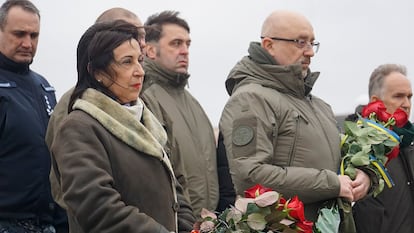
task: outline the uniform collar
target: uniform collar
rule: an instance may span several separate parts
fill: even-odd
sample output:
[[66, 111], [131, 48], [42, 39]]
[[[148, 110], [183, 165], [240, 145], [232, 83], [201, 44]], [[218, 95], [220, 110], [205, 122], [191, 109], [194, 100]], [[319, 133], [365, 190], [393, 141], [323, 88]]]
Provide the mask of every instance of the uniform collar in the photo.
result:
[[29, 65], [31, 64], [23, 63], [17, 63], [10, 59], [0, 52], [0, 68], [6, 70], [10, 71], [14, 73], [23, 74], [25, 74], [29, 72]]

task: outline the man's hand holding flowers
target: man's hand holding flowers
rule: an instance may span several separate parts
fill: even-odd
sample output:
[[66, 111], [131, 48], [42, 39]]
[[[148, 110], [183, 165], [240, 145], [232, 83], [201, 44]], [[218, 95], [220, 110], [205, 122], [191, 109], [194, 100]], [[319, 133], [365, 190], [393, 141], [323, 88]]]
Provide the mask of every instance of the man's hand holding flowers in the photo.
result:
[[340, 175], [338, 176], [340, 183], [340, 192], [339, 197], [345, 198], [346, 200], [350, 201], [350, 202], [359, 200], [366, 196], [370, 188], [371, 183], [370, 178], [366, 173], [358, 169], [356, 169], [356, 176], [354, 180], [352, 180], [349, 176], [345, 175]]
[[364, 172], [358, 169], [356, 169], [356, 174], [357, 174], [355, 178], [352, 182], [352, 187], [353, 201], [357, 201], [363, 198], [367, 195], [371, 185], [371, 181], [369, 176]]
[[[339, 178], [341, 185], [340, 198], [320, 210], [319, 218], [315, 224], [316, 228], [316, 232], [334, 232], [338, 231], [345, 232], [356, 232], [352, 214], [352, 208], [351, 203], [346, 201], [356, 201], [362, 198], [371, 190], [374, 196], [379, 194], [384, 189], [384, 183], [391, 188], [393, 184], [392, 180], [385, 167], [390, 160], [398, 156], [400, 143], [401, 127], [405, 127], [408, 123], [408, 116], [403, 110], [398, 109], [392, 114], [388, 113], [382, 101], [376, 101], [370, 103], [362, 109], [362, 113], [357, 122], [352, 122], [346, 121], [344, 125], [346, 135], [342, 135], [341, 146], [342, 159]], [[349, 176], [350, 180], [343, 176]], [[395, 129], [397, 133], [391, 130]]]
[[350, 201], [353, 201], [352, 182], [352, 181], [349, 176], [345, 175], [340, 175], [338, 176], [340, 183], [340, 191], [339, 196], [344, 198]]
[[[378, 186], [373, 188], [374, 196], [382, 191], [385, 182], [388, 187], [392, 187], [392, 180], [389, 176], [385, 167], [390, 160], [398, 156], [400, 139], [398, 135], [392, 131], [393, 127], [402, 127], [408, 122], [408, 116], [403, 110], [398, 109], [392, 114], [388, 113], [382, 101], [376, 101], [370, 103], [362, 109], [362, 115], [357, 122], [345, 122], [345, 129], [346, 135], [344, 135], [341, 144], [343, 160], [341, 166], [341, 174], [349, 175], [355, 181], [357, 173], [357, 168], [362, 169], [366, 172], [373, 174], [377, 177], [378, 181]], [[377, 182], [377, 180], [374, 178], [372, 183]]]

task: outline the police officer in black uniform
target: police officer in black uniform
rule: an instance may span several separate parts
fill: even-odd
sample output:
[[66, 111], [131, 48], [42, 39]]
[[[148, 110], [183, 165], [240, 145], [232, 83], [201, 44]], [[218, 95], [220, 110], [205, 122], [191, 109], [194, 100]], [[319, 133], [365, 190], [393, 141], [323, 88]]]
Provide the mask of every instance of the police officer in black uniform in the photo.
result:
[[54, 201], [51, 195], [49, 179], [50, 165], [50, 155], [44, 139], [49, 117], [56, 103], [54, 88], [40, 75], [34, 72], [29, 67], [35, 54], [38, 41], [40, 22], [39, 10], [28, 0], [7, 0], [0, 8], [0, 233], [43, 233], [68, 232], [66, 213]]

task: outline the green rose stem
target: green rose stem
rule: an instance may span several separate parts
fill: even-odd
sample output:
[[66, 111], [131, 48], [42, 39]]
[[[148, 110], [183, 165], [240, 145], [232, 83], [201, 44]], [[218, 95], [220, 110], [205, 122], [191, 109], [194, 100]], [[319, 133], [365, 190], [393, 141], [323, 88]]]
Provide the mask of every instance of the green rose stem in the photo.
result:
[[395, 118], [393, 117], [389, 119], [387, 123], [384, 124], [384, 127], [387, 128], [388, 126], [392, 126], [395, 125]]

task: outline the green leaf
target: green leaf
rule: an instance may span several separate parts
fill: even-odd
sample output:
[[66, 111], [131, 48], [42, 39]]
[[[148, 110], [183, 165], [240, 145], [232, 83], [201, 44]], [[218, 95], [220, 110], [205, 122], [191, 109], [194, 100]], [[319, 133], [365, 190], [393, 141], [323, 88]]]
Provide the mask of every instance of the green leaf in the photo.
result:
[[319, 215], [317, 220], [315, 224], [317, 231], [325, 233], [336, 232], [334, 233], [338, 232], [340, 221], [340, 215], [338, 211], [337, 205], [336, 204], [331, 208], [326, 207], [321, 209], [320, 210]]
[[247, 216], [248, 215], [254, 213], [260, 212], [260, 207], [259, 207], [254, 203], [248, 203], [246, 211]]
[[251, 231], [249, 225], [245, 222], [239, 222], [241, 223], [237, 224], [237, 228], [235, 229], [238, 231], [232, 231], [232, 233], [250, 233]]
[[370, 154], [371, 150], [371, 145], [363, 145], [361, 151], [366, 154]]
[[257, 213], [260, 213], [264, 215], [265, 216], [271, 214], [271, 207], [270, 206], [268, 207], [263, 207], [259, 209], [261, 210]]
[[387, 137], [384, 132], [380, 131], [375, 128], [371, 127], [366, 127], [368, 128], [364, 128], [364, 133], [369, 137], [374, 140], [385, 140]]
[[225, 209], [218, 217], [218, 219], [220, 219], [224, 221], [225, 220], [227, 215], [230, 210], [231, 209]]
[[269, 224], [278, 223], [283, 219], [287, 217], [287, 213], [283, 211], [279, 211], [275, 210], [276, 211], [272, 211], [272, 213], [266, 215], [265, 219]]
[[385, 153], [385, 149], [384, 144], [379, 144], [375, 145], [372, 145], [372, 148], [375, 156], [383, 156]]
[[265, 216], [259, 213], [253, 213], [249, 215], [248, 214], [247, 222], [248, 226], [255, 230], [264, 230], [266, 226], [266, 223]]
[[388, 136], [384, 134], [384, 133], [373, 128], [369, 127], [370, 128], [365, 128], [361, 129], [361, 134], [360, 136], [356, 138], [357, 142], [362, 145], [373, 144], [377, 144], [381, 143], [388, 138]]
[[385, 155], [378, 155], [380, 156], [376, 156], [376, 159], [382, 163], [382, 164], [386, 164], [387, 160], [388, 162], [388, 157]]
[[241, 221], [242, 217], [243, 217], [241, 212], [235, 208], [232, 208], [228, 213], [226, 217], [226, 221], [229, 222], [231, 221], [229, 220], [232, 220], [234, 224], [235, 224]]
[[346, 121], [345, 120], [344, 125], [345, 133], [350, 136], [359, 136], [361, 134], [360, 131], [361, 130], [358, 126], [356, 122]]
[[389, 139], [388, 139], [383, 142], [384, 146], [388, 147], [389, 148], [393, 148], [399, 144], [399, 143], [396, 142]]
[[362, 150], [360, 149], [362, 149], [360, 145], [355, 142], [352, 142], [352, 143], [349, 147], [348, 153], [352, 154], [356, 154], [358, 152]]
[[381, 193], [384, 188], [385, 184], [383, 179], [379, 179], [379, 184], [377, 188], [373, 191], [373, 196], [375, 197], [380, 193]]
[[351, 158], [351, 163], [356, 167], [368, 165], [370, 164], [369, 158], [368, 154], [364, 153], [362, 151], [357, 153]]
[[356, 175], [356, 171], [355, 167], [351, 164], [349, 164], [346, 168], [344, 172], [346, 176], [347, 174], [352, 180], [355, 179]]

